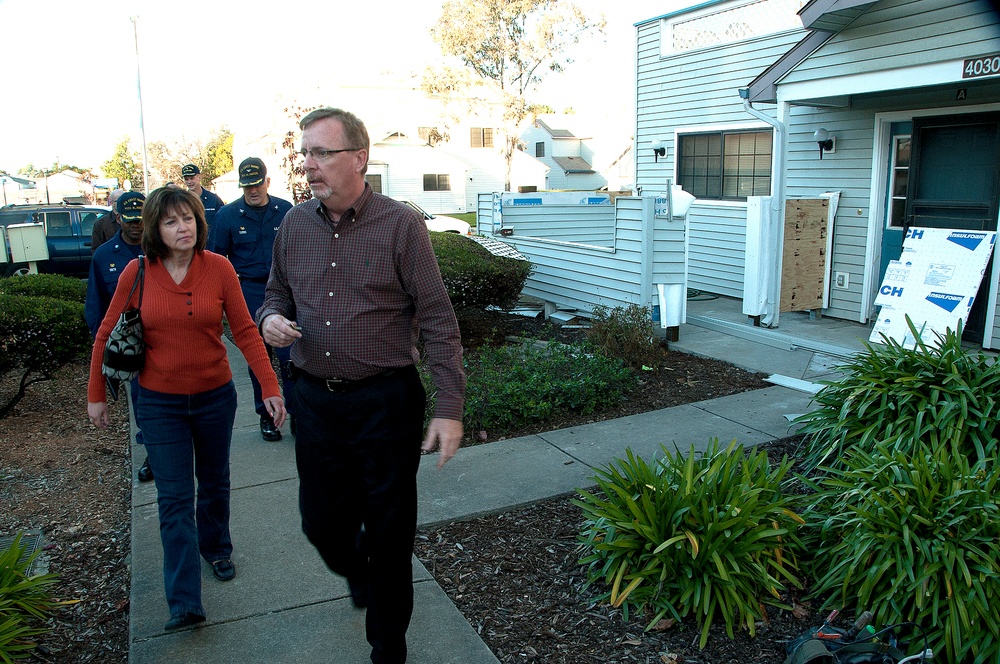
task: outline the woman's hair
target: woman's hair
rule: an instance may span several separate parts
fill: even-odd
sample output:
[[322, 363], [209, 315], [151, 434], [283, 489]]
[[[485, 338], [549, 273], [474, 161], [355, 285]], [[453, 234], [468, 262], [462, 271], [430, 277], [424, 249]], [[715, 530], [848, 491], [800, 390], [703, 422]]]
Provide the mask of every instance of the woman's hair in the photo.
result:
[[182, 208], [190, 208], [196, 219], [196, 234], [195, 251], [203, 251], [207, 243], [208, 229], [203, 205], [199, 197], [187, 190], [166, 186], [152, 191], [143, 203], [142, 214], [143, 227], [142, 248], [147, 258], [154, 262], [169, 255], [170, 251], [162, 239], [159, 229], [159, 221], [172, 210]]

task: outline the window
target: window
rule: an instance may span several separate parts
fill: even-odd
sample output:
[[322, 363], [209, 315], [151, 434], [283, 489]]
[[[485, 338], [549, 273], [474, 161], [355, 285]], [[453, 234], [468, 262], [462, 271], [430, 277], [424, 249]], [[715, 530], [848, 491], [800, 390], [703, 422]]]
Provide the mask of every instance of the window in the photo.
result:
[[423, 174], [423, 191], [451, 191], [449, 174]]
[[890, 204], [889, 227], [903, 228], [908, 187], [910, 159], [911, 135], [898, 135], [893, 137], [894, 145], [892, 159], [892, 167], [890, 177]]
[[470, 129], [470, 147], [475, 148], [490, 148], [494, 147], [493, 140], [493, 128], [482, 128], [474, 127]]
[[739, 200], [745, 200], [749, 196], [769, 196], [771, 187], [772, 131], [762, 131], [739, 131], [681, 135], [679, 139], [679, 149], [678, 182], [685, 190], [699, 198]]
[[382, 174], [366, 174], [365, 179], [371, 187], [375, 193], [383, 193], [382, 188]]
[[100, 219], [110, 213], [88, 212], [81, 212], [80, 221], [81, 219], [81, 231], [84, 236], [89, 236], [92, 234], [93, 228], [99, 218]]
[[70, 211], [61, 212], [54, 212], [42, 213], [46, 228], [46, 234], [50, 236], [61, 237], [68, 237], [73, 235], [71, 226]]
[[538, 158], [545, 157], [545, 142], [535, 142], [535, 157]]

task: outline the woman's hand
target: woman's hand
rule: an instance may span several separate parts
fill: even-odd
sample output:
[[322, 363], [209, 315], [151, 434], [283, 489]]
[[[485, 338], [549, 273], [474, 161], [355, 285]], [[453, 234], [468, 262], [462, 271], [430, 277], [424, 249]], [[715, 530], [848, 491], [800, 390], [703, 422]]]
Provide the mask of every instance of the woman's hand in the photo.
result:
[[97, 427], [101, 429], [106, 429], [109, 425], [109, 421], [108, 406], [107, 402], [88, 402], [88, 416], [90, 421]]
[[284, 402], [282, 397], [272, 397], [264, 399], [265, 407], [268, 413], [272, 418], [276, 427], [280, 428], [286, 419], [287, 412], [285, 408]]

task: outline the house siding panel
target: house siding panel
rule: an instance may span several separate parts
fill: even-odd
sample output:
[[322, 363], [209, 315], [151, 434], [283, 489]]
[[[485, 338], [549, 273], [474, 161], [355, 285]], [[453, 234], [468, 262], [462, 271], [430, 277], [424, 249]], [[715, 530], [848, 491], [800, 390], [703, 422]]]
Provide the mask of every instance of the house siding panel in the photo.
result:
[[[744, 110], [737, 92], [806, 34], [799, 29], [743, 42], [660, 57], [659, 45], [659, 21], [652, 21], [638, 26], [637, 41], [637, 183], [644, 192], [664, 192], [667, 179], [675, 180], [676, 131], [681, 128], [713, 130], [722, 127], [767, 127]], [[742, 297], [745, 253], [746, 206], [738, 203], [717, 204], [711, 201], [698, 201], [692, 206], [687, 218], [689, 250], [689, 287], [734, 297]], [[666, 156], [655, 161], [651, 150], [643, 148], [656, 138], [666, 145]], [[773, 107], [763, 111], [774, 115]]]
[[[631, 304], [650, 305], [651, 286], [648, 282], [644, 291], [644, 274], [651, 274], [652, 283], [684, 284], [685, 255], [684, 223], [652, 218], [652, 200], [635, 197], [619, 197], [613, 206], [551, 206], [563, 208], [561, 214], [578, 221], [580, 215], [595, 217], [595, 207], [606, 213], [611, 211], [611, 218], [604, 221], [614, 230], [613, 249], [527, 237], [517, 234], [501, 238], [514, 246], [532, 262], [533, 268], [523, 293], [568, 308], [590, 313], [595, 305], [616, 306]], [[480, 228], [491, 228], [493, 212], [491, 197], [480, 196], [478, 202]], [[655, 249], [646, 245], [648, 237], [653, 237]], [[652, 223], [651, 233], [647, 233], [643, 226]]]
[[780, 83], [794, 83], [844, 75], [887, 70], [969, 58], [997, 51], [997, 16], [988, 3], [975, 0], [885, 0], [863, 14], [846, 30], [836, 35], [785, 77]]

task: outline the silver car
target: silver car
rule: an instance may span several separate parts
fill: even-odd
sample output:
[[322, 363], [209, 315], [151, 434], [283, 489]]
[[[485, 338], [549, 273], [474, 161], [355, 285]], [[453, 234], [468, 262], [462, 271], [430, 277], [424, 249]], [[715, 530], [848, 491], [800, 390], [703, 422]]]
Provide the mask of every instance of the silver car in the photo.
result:
[[412, 201], [406, 200], [400, 200], [400, 202], [410, 207], [420, 214], [423, 218], [427, 227], [430, 231], [455, 233], [468, 236], [472, 235], [471, 226], [466, 222], [453, 217], [442, 215], [435, 215], [428, 212]]

